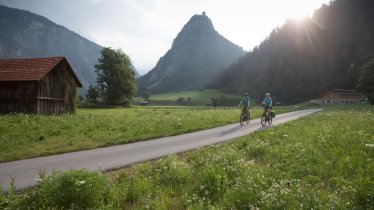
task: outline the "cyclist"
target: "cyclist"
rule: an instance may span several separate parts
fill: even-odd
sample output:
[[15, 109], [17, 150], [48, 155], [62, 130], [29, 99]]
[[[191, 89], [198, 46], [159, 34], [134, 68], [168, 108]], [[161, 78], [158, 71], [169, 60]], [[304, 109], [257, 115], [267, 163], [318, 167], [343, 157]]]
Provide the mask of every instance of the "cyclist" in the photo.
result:
[[243, 93], [243, 96], [241, 100], [239, 105], [238, 105], [239, 107], [243, 105], [243, 110], [242, 112], [246, 114], [246, 118], [247, 118], [246, 120], [248, 120], [248, 116], [249, 109], [250, 103], [250, 96], [249, 98], [248, 93]]
[[266, 118], [268, 119], [269, 117], [269, 113], [272, 108], [272, 99], [270, 97], [270, 93], [266, 93], [265, 96], [266, 96], [262, 103], [264, 106], [264, 114], [266, 114]]

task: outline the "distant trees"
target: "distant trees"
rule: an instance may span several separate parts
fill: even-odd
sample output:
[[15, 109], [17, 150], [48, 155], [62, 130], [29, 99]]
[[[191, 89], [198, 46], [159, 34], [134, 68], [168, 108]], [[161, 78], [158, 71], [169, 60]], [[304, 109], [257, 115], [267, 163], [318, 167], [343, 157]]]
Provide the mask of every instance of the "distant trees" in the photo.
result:
[[357, 89], [363, 94], [368, 97], [368, 100], [370, 104], [374, 105], [374, 59], [371, 59], [368, 63], [364, 64], [360, 69], [360, 75], [359, 77]]
[[219, 98], [213, 97], [211, 99], [211, 103], [213, 107], [217, 107], [219, 104]]
[[142, 93], [141, 96], [144, 100], [148, 101], [150, 99], [151, 93], [147, 91], [146, 91]]
[[115, 50], [108, 48], [103, 48], [101, 52], [101, 56], [98, 60], [98, 64], [95, 65], [97, 77], [98, 90], [103, 97], [104, 101], [108, 104], [112, 105], [116, 105], [123, 104], [128, 105], [134, 95], [135, 95], [137, 88], [135, 80], [135, 74], [131, 67], [131, 63], [130, 59], [121, 49]]
[[240, 99], [234, 98], [228, 98], [224, 95], [220, 95], [219, 97], [213, 97], [209, 100], [211, 100], [211, 104], [213, 107], [222, 106], [236, 106], [240, 101]]
[[97, 99], [99, 96], [99, 92], [96, 87], [91, 84], [90, 86], [89, 84], [89, 87], [87, 91], [86, 97], [86, 101], [90, 103], [97, 103]]
[[179, 104], [181, 104], [185, 102], [185, 98], [184, 97], [180, 97], [175, 101]]

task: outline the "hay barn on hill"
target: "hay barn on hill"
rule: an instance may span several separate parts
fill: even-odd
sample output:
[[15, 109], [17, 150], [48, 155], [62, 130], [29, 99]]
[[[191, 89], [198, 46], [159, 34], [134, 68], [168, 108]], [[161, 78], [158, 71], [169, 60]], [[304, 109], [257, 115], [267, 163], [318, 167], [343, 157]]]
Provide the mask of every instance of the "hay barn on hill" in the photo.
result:
[[49, 58], [19, 59], [0, 59], [0, 113], [4, 113], [21, 112], [46, 115], [57, 115], [65, 113], [71, 113], [75, 111], [76, 101], [77, 87], [82, 87], [81, 83], [75, 74], [65, 57], [51, 57]]

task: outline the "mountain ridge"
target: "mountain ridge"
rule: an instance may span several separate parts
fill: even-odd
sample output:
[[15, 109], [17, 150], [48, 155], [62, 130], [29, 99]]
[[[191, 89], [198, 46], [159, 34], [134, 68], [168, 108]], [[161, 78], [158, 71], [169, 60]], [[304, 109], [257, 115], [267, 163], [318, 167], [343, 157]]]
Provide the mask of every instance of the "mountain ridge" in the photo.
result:
[[[98, 61], [98, 59], [101, 55], [100, 51], [103, 47], [73, 31], [42, 16], [28, 11], [4, 6], [0, 5], [0, 26], [2, 29], [2, 33], [0, 33], [0, 58], [8, 59], [17, 58], [31, 58], [50, 57], [61, 56], [66, 57], [77, 75], [82, 82], [85, 89], [91, 84], [96, 84], [96, 75], [94, 66]], [[83, 89], [81, 93], [85, 94]], [[137, 74], [136, 70], [133, 68]]]

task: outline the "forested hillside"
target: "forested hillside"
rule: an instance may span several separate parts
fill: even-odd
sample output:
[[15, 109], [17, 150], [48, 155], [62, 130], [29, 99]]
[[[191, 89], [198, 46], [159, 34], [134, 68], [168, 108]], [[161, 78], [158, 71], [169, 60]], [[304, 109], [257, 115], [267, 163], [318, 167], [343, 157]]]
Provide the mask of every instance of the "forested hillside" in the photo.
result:
[[257, 47], [238, 62], [229, 67], [212, 87], [233, 93], [249, 92], [251, 96], [259, 99], [264, 97], [265, 92], [271, 92], [274, 99], [284, 103], [294, 103], [320, 96], [322, 92], [334, 88], [340, 88], [355, 89], [357, 81], [359, 67], [374, 57], [374, 0], [335, 0], [317, 10], [311, 18], [307, 18], [301, 21], [295, 20], [289, 20], [281, 27], [273, 30], [271, 34]]
[[211, 19], [204, 13], [201, 15], [194, 15], [184, 27], [174, 40], [171, 49], [160, 59], [155, 67], [149, 72], [137, 80], [139, 93], [145, 91], [149, 91], [153, 94], [186, 90], [194, 90], [204, 88], [207, 84], [212, 82], [214, 77], [220, 73], [240, 57], [244, 55], [244, 51], [238, 46], [234, 44], [219, 34], [214, 28]]

